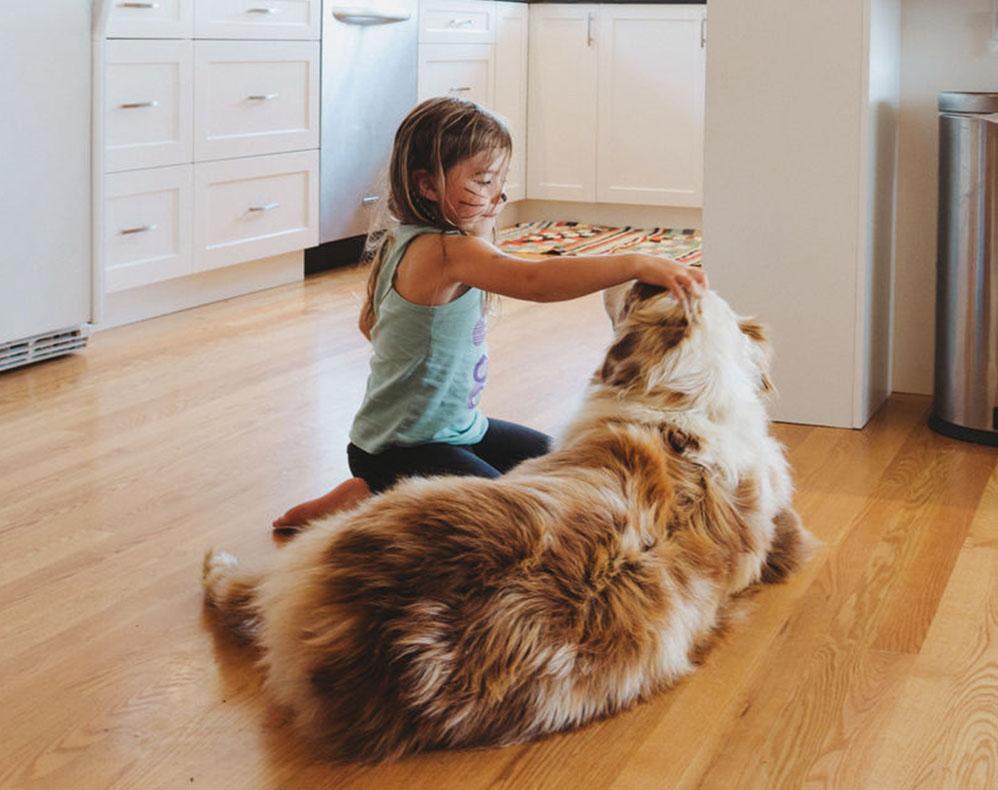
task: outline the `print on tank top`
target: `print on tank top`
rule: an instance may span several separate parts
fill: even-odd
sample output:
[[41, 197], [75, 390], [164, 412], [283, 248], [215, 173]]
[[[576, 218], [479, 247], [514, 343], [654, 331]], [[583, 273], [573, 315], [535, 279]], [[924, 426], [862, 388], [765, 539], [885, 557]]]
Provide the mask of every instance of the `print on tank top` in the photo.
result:
[[[479, 404], [487, 378], [488, 366], [488, 357], [486, 353], [482, 353], [474, 366], [472, 374], [473, 380], [467, 403], [469, 411], [475, 409]], [[484, 314], [475, 325], [472, 332], [472, 343], [477, 347], [484, 344], [486, 333], [486, 321]]]

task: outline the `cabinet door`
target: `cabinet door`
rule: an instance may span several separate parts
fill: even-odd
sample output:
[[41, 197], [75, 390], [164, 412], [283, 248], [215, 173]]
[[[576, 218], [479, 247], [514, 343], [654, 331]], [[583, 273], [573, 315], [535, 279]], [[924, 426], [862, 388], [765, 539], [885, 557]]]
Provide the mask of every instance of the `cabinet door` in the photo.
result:
[[191, 41], [151, 40], [134, 41], [116, 40], [107, 43], [106, 53], [105, 126], [105, 168], [109, 172], [177, 164], [190, 162], [192, 157], [192, 119], [193, 99], [192, 76], [193, 49]]
[[493, 44], [420, 44], [419, 49], [418, 80], [418, 101], [437, 96], [456, 96], [472, 100], [484, 106], [491, 107], [493, 103], [492, 89], [493, 83]]
[[201, 161], [318, 148], [319, 142], [319, 42], [249, 41], [196, 41], [195, 46], [195, 161]]
[[321, 13], [320, 0], [197, 0], [195, 12], [195, 29], [197, 38], [276, 39], [301, 39], [316, 40], [320, 39]]
[[194, 164], [195, 204], [193, 269], [197, 271], [212, 269], [311, 247], [318, 243], [318, 150]]
[[108, 175], [105, 180], [104, 244], [105, 248], [105, 290], [110, 293], [191, 274], [191, 225], [193, 213], [192, 198], [193, 190], [192, 165], [184, 165]]
[[507, 120], [513, 140], [513, 154], [506, 182], [505, 189], [510, 203], [525, 198], [526, 168], [527, 69], [528, 65], [528, 30], [529, 6], [523, 2], [496, 2], [496, 19], [494, 109]]
[[113, 38], [190, 38], [193, 31], [193, 14], [194, 0], [110, 0], [112, 5], [107, 24], [107, 36]]
[[593, 4], [537, 4], [530, 11], [528, 117], [527, 198], [539, 199], [594, 201], [596, 196], [596, 137], [597, 103], [596, 81], [597, 73], [596, 18], [598, 6]]
[[598, 47], [599, 51], [599, 97], [597, 199], [601, 202], [696, 207], [702, 205], [705, 60], [702, 22], [704, 18], [703, 6], [609, 5], [600, 6]]
[[494, 42], [495, 26], [494, 3], [489, 0], [419, 0], [419, 43], [490, 43]]

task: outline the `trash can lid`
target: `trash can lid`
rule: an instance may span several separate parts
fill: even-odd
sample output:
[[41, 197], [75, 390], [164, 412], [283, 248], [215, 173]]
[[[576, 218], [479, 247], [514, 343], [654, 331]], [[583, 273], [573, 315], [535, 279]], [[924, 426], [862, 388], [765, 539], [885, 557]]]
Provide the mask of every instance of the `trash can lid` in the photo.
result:
[[939, 112], [970, 113], [998, 113], [998, 92], [942, 92], [939, 95], [938, 106]]

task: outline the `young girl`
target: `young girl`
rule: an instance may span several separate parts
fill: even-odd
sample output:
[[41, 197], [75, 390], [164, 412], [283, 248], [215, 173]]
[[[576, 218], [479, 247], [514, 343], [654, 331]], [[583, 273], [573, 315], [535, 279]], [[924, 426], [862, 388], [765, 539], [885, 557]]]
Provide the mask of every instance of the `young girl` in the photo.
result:
[[365, 497], [387, 489], [402, 477], [450, 474], [497, 477], [522, 461], [549, 451], [550, 437], [531, 429], [481, 415], [478, 407], [488, 367], [485, 339], [487, 293], [540, 302], [569, 300], [634, 279], [669, 289], [678, 297], [708, 283], [701, 271], [656, 256], [633, 254], [578, 256], [533, 263], [503, 253], [493, 244], [496, 218], [506, 198], [502, 190], [511, 151], [511, 139], [504, 122], [470, 100], [436, 97], [416, 106], [396, 132], [390, 165], [388, 209], [397, 226], [382, 235], [376, 247], [359, 329], [372, 342], [373, 353], [365, 398], [354, 420], [347, 449], [352, 478], [321, 497], [297, 506], [273, 523], [276, 530], [291, 530], [317, 517], [353, 506]]

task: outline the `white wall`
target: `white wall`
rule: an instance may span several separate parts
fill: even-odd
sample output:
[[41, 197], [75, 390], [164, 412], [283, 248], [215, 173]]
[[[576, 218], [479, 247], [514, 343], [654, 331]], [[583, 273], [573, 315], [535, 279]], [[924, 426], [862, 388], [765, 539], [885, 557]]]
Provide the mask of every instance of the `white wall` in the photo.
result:
[[937, 188], [937, 94], [944, 90], [998, 91], [998, 53], [989, 45], [991, 0], [903, 0], [900, 134], [896, 250], [894, 391], [932, 393], [933, 373]]

